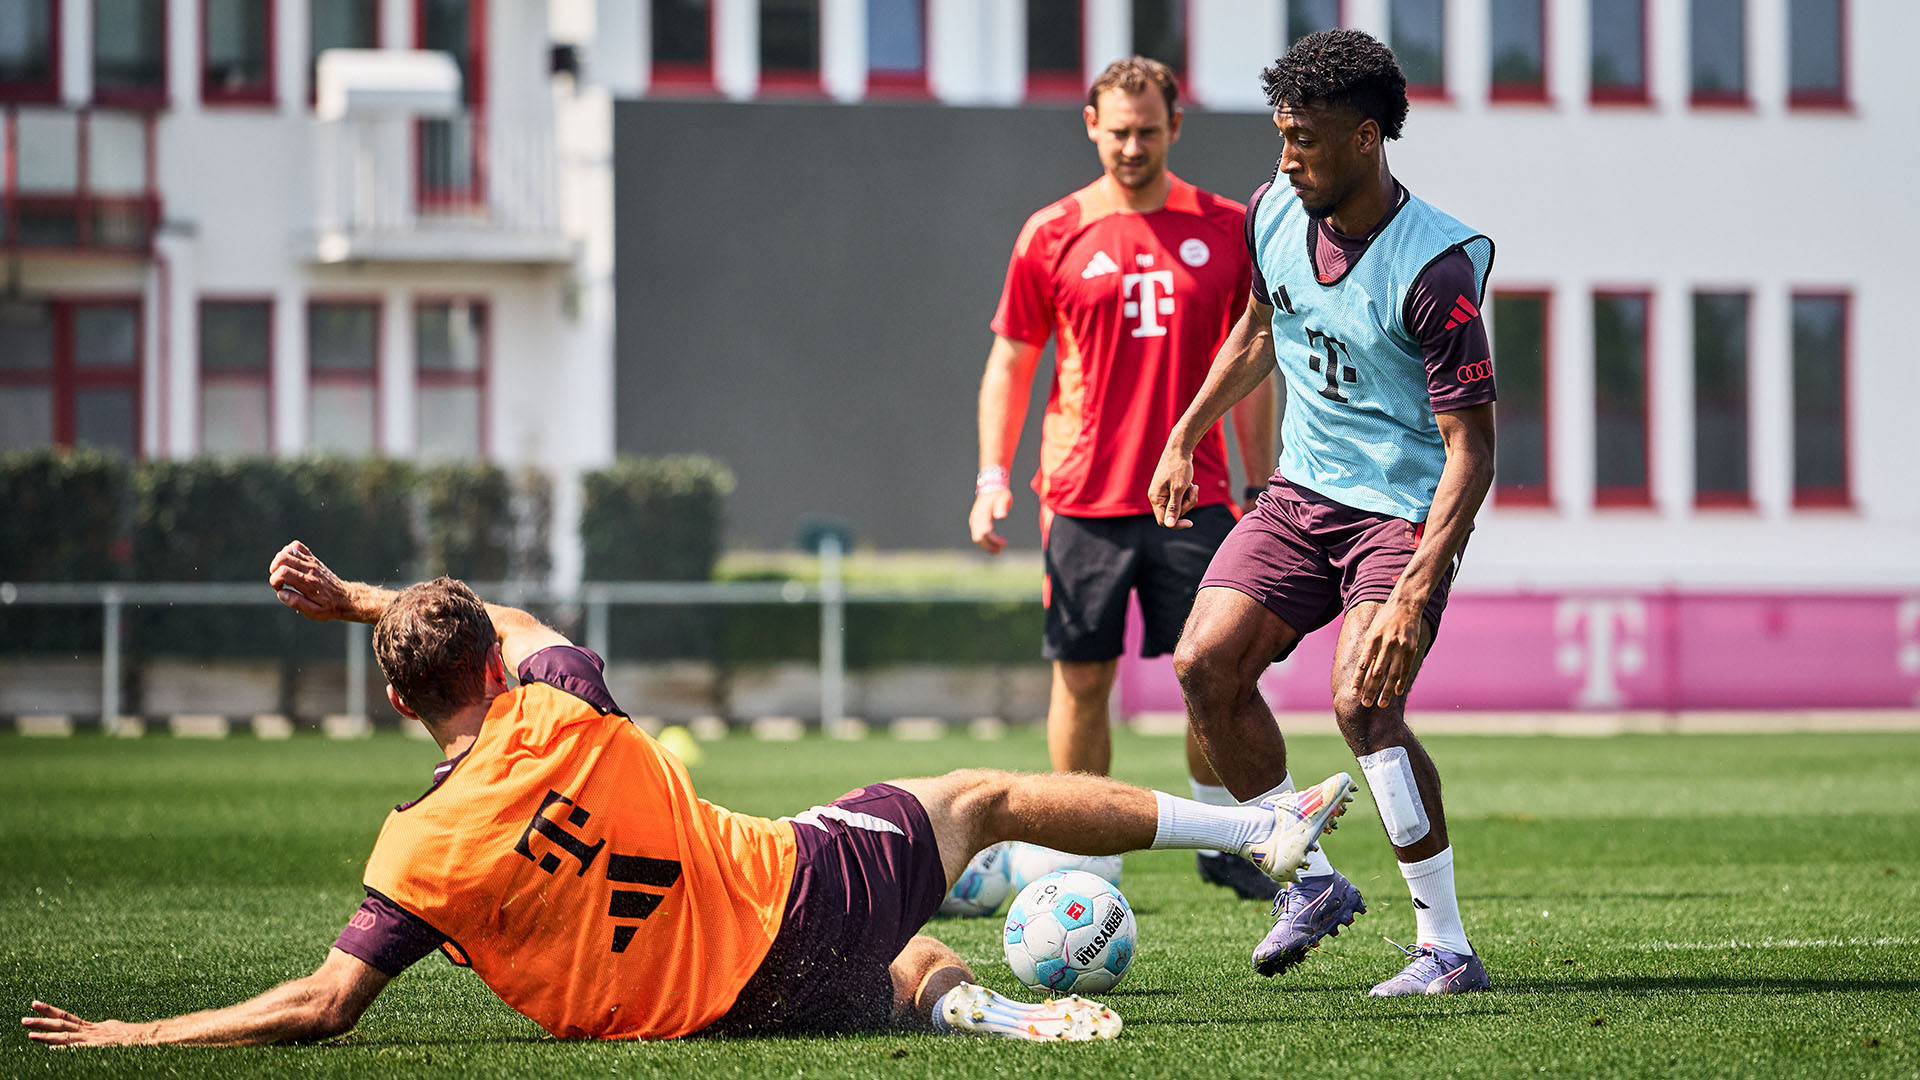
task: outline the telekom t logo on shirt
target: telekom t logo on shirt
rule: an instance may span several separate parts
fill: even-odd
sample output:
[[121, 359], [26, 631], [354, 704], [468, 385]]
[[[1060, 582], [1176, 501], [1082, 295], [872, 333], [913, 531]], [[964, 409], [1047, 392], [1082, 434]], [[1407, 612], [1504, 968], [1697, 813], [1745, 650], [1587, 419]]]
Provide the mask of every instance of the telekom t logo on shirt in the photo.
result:
[[1173, 275], [1171, 271], [1149, 271], [1125, 274], [1122, 279], [1125, 317], [1139, 320], [1130, 333], [1135, 338], [1166, 336], [1168, 332], [1167, 326], [1160, 321], [1159, 316], [1172, 314], [1175, 309]]

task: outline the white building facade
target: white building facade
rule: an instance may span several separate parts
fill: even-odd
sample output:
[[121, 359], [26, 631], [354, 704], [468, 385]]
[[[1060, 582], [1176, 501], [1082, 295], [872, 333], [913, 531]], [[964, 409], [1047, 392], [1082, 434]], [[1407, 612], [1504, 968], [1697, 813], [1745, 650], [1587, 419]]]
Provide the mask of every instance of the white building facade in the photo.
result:
[[[0, 121], [6, 167], [0, 178], [0, 255], [6, 275], [0, 313], [0, 447], [93, 444], [141, 458], [209, 453], [378, 454], [424, 461], [477, 458], [550, 472], [561, 524], [573, 520], [577, 473], [612, 458], [610, 271], [606, 98], [568, 71], [583, 28], [566, 5], [534, 0], [9, 0], [0, 10]], [[316, 58], [329, 47], [447, 52], [461, 73], [456, 110], [437, 118], [354, 114], [322, 120], [314, 107]], [[563, 580], [579, 572], [576, 545], [562, 541], [554, 554]]]

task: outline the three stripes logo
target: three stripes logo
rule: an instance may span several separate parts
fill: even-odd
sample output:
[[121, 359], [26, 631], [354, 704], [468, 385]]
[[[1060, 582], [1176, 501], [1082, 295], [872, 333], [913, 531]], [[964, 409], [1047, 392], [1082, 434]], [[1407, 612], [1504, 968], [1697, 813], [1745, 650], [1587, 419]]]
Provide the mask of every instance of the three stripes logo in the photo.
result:
[[[555, 851], [544, 852], [536, 859], [531, 842], [536, 833], [579, 863], [575, 877], [584, 877], [606, 845], [604, 838], [590, 846], [546, 814], [555, 805], [573, 807], [565, 816], [565, 823], [575, 828], [585, 827], [593, 814], [557, 792], [549, 790], [513, 849], [548, 874], [557, 873], [564, 861]], [[683, 870], [679, 861], [608, 852], [605, 874], [608, 883], [666, 890], [676, 884]], [[665, 899], [665, 893], [617, 888], [611, 890], [607, 913], [613, 920], [646, 920]], [[628, 923], [614, 927], [610, 951], [621, 954], [628, 948], [639, 927]]]
[[1450, 318], [1445, 324], [1445, 328], [1450, 330], [1466, 324], [1479, 315], [1479, 311], [1472, 301], [1464, 295], [1460, 295], [1456, 299], [1450, 313]]
[[1274, 305], [1280, 308], [1285, 313], [1289, 315], [1296, 314], [1292, 300], [1285, 286], [1281, 285], [1276, 287], [1273, 297]]

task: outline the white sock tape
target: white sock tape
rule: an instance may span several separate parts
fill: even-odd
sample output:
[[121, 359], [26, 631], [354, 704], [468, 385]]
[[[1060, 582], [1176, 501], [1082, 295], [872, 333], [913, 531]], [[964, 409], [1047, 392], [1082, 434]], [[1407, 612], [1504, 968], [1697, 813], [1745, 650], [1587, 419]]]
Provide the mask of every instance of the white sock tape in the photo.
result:
[[1391, 747], [1357, 759], [1371, 789], [1379, 814], [1391, 841], [1397, 847], [1405, 847], [1418, 841], [1430, 832], [1430, 824], [1409, 764], [1406, 750], [1402, 747]]

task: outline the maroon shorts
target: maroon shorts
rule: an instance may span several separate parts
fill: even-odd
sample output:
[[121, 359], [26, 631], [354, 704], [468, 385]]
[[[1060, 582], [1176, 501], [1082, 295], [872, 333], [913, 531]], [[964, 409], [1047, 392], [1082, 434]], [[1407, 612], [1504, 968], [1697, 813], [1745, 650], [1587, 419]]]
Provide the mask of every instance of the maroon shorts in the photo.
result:
[[849, 792], [826, 807], [816, 807], [792, 818], [798, 848], [793, 883], [778, 933], [766, 956], [727, 1012], [702, 1033], [740, 1035], [841, 1033], [882, 1029], [890, 1024], [893, 996], [889, 967], [905, 945], [934, 914], [948, 889], [944, 869], [928, 815], [914, 796], [890, 784], [875, 784]]
[[[1200, 587], [1222, 586], [1241, 592], [1262, 603], [1302, 637], [1339, 617], [1343, 612], [1361, 602], [1387, 600], [1424, 534], [1424, 524], [1344, 506], [1277, 477], [1257, 500], [1254, 510], [1243, 516], [1211, 562]], [[1458, 553], [1425, 605], [1424, 617], [1436, 635], [1459, 562]]]

